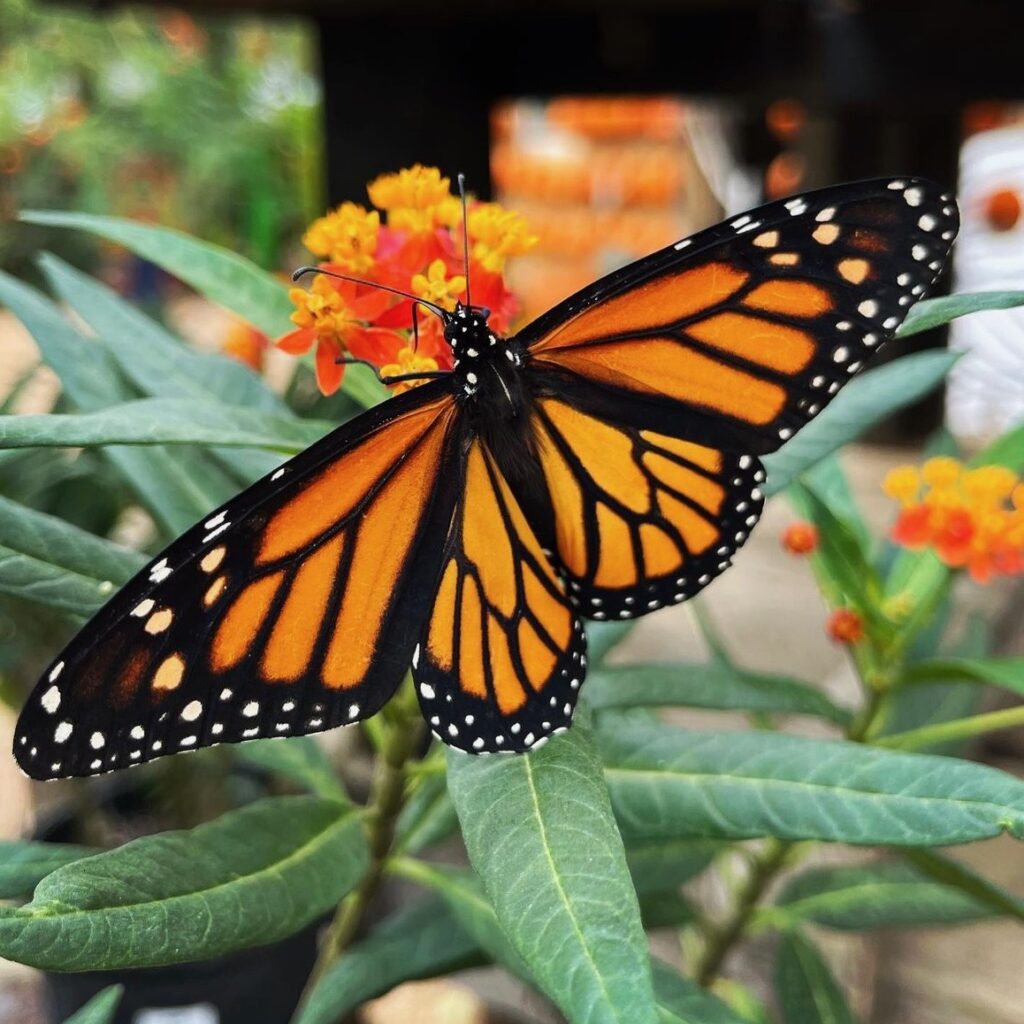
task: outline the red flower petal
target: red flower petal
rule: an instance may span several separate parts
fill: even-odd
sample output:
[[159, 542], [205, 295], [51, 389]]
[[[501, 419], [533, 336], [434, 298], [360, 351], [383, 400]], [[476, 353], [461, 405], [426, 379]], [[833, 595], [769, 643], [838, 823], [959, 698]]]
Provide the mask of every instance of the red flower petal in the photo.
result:
[[296, 329], [276, 340], [274, 345], [290, 355], [301, 355], [307, 352], [316, 338], [316, 332], [313, 327]]
[[324, 395], [330, 395], [336, 392], [340, 386], [344, 375], [345, 365], [336, 361], [342, 354], [340, 349], [334, 341], [320, 340], [316, 350], [315, 365], [316, 377], [319, 388]]

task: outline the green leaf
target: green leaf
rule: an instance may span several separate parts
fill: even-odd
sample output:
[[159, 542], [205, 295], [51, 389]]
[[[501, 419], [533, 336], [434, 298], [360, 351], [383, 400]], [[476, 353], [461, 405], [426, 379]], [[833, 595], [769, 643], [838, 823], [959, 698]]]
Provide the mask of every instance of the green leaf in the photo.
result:
[[[442, 897], [460, 924], [488, 954], [491, 958], [528, 984], [536, 985], [529, 969], [510, 944], [499, 923], [493, 907], [484, 894], [480, 881], [471, 871], [404, 858], [394, 864], [398, 873], [427, 887]], [[650, 961], [659, 1020], [665, 1024], [743, 1024], [719, 1000], [656, 958]], [[574, 1024], [581, 1018], [570, 1017]]]
[[64, 1024], [109, 1024], [113, 1021], [115, 1013], [122, 997], [124, 989], [123, 985], [118, 984], [108, 987], [99, 993], [64, 1022]]
[[584, 716], [578, 716], [573, 728], [535, 752], [512, 758], [475, 758], [457, 751], [448, 751], [449, 790], [458, 813], [467, 849], [509, 940], [527, 964], [538, 984], [575, 1024], [622, 1022], [649, 1024], [657, 1019], [644, 933], [619, 834], [613, 820], [599, 764]]
[[388, 918], [359, 943], [346, 951], [327, 971], [295, 1017], [293, 1024], [332, 1024], [348, 1015], [363, 1003], [387, 992], [395, 986], [406, 981], [437, 976], [485, 962], [477, 942], [466, 933], [445, 903], [437, 898], [429, 898]]
[[237, 949], [274, 942], [297, 932], [338, 902], [363, 875], [368, 858], [359, 815], [341, 804], [312, 797], [283, 797], [263, 800], [191, 830], [140, 838], [118, 849], [59, 868], [39, 883], [32, 901], [23, 908], [0, 910], [0, 956], [46, 970], [81, 971], [151, 966], [211, 958]]
[[[724, 1003], [697, 984], [655, 957], [652, 961], [654, 986], [662, 1024], [743, 1024], [742, 1020]], [[804, 1024], [795, 1018], [786, 1024]]]
[[699, 874], [728, 846], [724, 843], [712, 840], [665, 838], [653, 839], [641, 839], [626, 845], [627, 862], [638, 894], [667, 890], [680, 886]]
[[416, 853], [453, 835], [458, 830], [458, 818], [447, 789], [447, 782], [444, 775], [437, 775], [423, 779], [406, 804], [399, 817], [396, 830], [396, 850], [405, 853]]
[[142, 556], [97, 537], [54, 517], [25, 507], [0, 497], [0, 592], [51, 606], [76, 616], [87, 616], [108, 600], [115, 588], [128, 580], [146, 562]]
[[876, 611], [882, 590], [882, 585], [856, 532], [835, 514], [821, 498], [807, 486], [800, 486], [797, 491], [819, 533], [819, 543], [815, 555], [831, 584], [835, 586], [866, 616], [878, 618]]
[[995, 914], [1008, 915], [1024, 921], [1024, 900], [1000, 888], [971, 870], [959, 861], [931, 850], [919, 849], [907, 849], [902, 855], [921, 872], [945, 885], [954, 887], [990, 909]]
[[920, 661], [908, 667], [901, 676], [900, 684], [943, 682], [963, 682], [996, 685], [1024, 697], [1024, 657], [989, 658], [936, 658]]
[[850, 721], [850, 713], [834, 704], [820, 692], [807, 685], [785, 677], [750, 672], [718, 663], [684, 663], [686, 664], [606, 666], [592, 673], [584, 690], [589, 706], [596, 710], [637, 706], [688, 706], [701, 708], [815, 715], [844, 726]]
[[0, 899], [16, 899], [30, 895], [37, 884], [50, 873], [58, 868], [99, 852], [86, 847], [52, 843], [25, 841], [2, 841], [0, 845]]
[[775, 985], [783, 1020], [797, 1024], [855, 1024], [855, 1020], [840, 989], [827, 966], [814, 946], [803, 936], [794, 932], [781, 936], [776, 965]]
[[[287, 405], [271, 392], [260, 377], [239, 361], [219, 354], [198, 352], [189, 348], [154, 321], [134, 308], [108, 288], [48, 253], [40, 259], [40, 265], [55, 292], [93, 329], [126, 377], [146, 395], [250, 407], [278, 418], [296, 419]], [[274, 469], [277, 460], [262, 452], [216, 452], [215, 456], [231, 472], [237, 472], [241, 483], [249, 483]]]
[[308, 736], [263, 739], [237, 745], [231, 749], [237, 759], [270, 773], [279, 775], [300, 784], [316, 795], [342, 803], [349, 803], [348, 797], [326, 752], [320, 743]]
[[124, 246], [138, 255], [164, 269], [213, 301], [225, 307], [273, 338], [291, 329], [289, 317], [294, 308], [288, 298], [288, 286], [246, 259], [220, 246], [198, 240], [176, 230], [152, 226], [114, 217], [58, 211], [24, 211], [21, 220], [31, 223], [84, 230]]
[[1024, 291], [993, 291], [957, 294], [922, 300], [911, 307], [904, 321], [896, 332], [896, 337], [906, 337], [947, 323], [962, 316], [981, 311], [1014, 308], [1024, 305]]
[[989, 465], [1002, 465], [1018, 472], [1024, 467], [1024, 423], [999, 438], [970, 462], [970, 466]]
[[[290, 454], [299, 452], [334, 427], [330, 423], [277, 416], [249, 408], [185, 399], [150, 398], [113, 405], [94, 413], [0, 416], [0, 448], [51, 447], [87, 447], [105, 445], [155, 445], [214, 444], [221, 447], [265, 448]], [[281, 460], [273, 458], [267, 464], [271, 470]]]
[[261, 377], [240, 361], [223, 355], [191, 349], [157, 322], [134, 307], [106, 286], [50, 254], [42, 254], [39, 264], [53, 289], [95, 332], [127, 378], [146, 394], [164, 397], [222, 401], [229, 404], [251, 407], [282, 416], [291, 414], [288, 406], [270, 390]]
[[[68, 399], [83, 412], [90, 412], [137, 397], [102, 346], [85, 338], [72, 327], [50, 300], [15, 278], [0, 272], [0, 301], [24, 324], [38, 345], [45, 361], [57, 375]], [[162, 448], [153, 448], [143, 452], [117, 446], [103, 449], [103, 455], [116, 467], [150, 513], [172, 534], [181, 533], [201, 517], [225, 501], [237, 489], [218, 468], [211, 465], [201, 453], [182, 450], [173, 454]]]
[[980, 920], [992, 916], [995, 911], [966, 893], [930, 878], [908, 863], [880, 862], [867, 865], [817, 868], [806, 870], [791, 878], [778, 897], [776, 906], [765, 911], [757, 920], [775, 927], [788, 928], [805, 921], [839, 930], [856, 930], [876, 928], [942, 925]]
[[891, 414], [917, 401], [938, 386], [960, 356], [956, 353], [929, 351], [909, 355], [860, 374], [843, 389], [823, 412], [805, 426], [782, 448], [763, 459], [768, 475], [764, 490], [769, 495], [776, 494], [817, 463]]
[[858, 845], [943, 845], [991, 837], [1005, 831], [1024, 838], [1024, 783], [1001, 771], [951, 758], [884, 751], [849, 742], [816, 740], [773, 733], [695, 733], [658, 724], [618, 722], [614, 730], [598, 729], [598, 739], [615, 811], [627, 843], [634, 838], [705, 837], [741, 839], [770, 835], [786, 840], [814, 839]]

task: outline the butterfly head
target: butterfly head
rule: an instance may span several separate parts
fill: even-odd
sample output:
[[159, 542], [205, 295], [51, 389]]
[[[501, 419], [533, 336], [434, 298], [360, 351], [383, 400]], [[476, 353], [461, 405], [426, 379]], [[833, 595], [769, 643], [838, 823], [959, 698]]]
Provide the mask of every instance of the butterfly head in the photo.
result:
[[481, 357], [482, 353], [498, 344], [499, 339], [489, 325], [488, 320], [491, 311], [485, 307], [466, 305], [460, 302], [446, 319], [444, 326], [444, 336], [452, 348], [455, 366], [465, 360], [474, 360]]

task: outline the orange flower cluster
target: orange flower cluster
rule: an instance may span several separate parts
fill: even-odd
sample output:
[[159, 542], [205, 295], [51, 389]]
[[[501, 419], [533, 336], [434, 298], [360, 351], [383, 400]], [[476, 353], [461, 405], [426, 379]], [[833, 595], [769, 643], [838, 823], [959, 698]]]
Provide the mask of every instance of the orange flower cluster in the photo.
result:
[[[324, 269], [365, 279], [362, 285], [318, 275], [309, 289], [293, 288], [289, 295], [297, 308], [291, 317], [297, 328], [275, 343], [286, 352], [300, 355], [316, 345], [315, 367], [319, 388], [327, 395], [341, 386], [345, 367], [337, 361], [345, 356], [368, 360], [388, 375], [451, 368], [451, 354], [436, 316], [420, 315], [418, 345], [413, 339], [413, 302], [373, 287], [375, 283], [399, 289], [451, 310], [459, 300], [465, 303], [467, 282], [463, 258], [461, 205], [448, 180], [438, 169], [419, 165], [381, 176], [367, 186], [372, 209], [348, 201], [311, 224], [302, 240]], [[503, 278], [507, 258], [526, 252], [537, 242], [522, 217], [493, 203], [473, 203], [469, 206], [467, 223], [470, 245], [470, 284], [473, 303], [491, 309], [490, 323], [498, 333], [508, 330], [518, 307]], [[395, 384], [395, 391], [409, 388], [410, 382]]]
[[943, 562], [952, 567], [965, 567], [976, 581], [984, 583], [999, 575], [1024, 574], [1024, 485], [1016, 474], [1005, 467], [993, 465], [970, 469], [954, 458], [940, 457], [928, 460], [920, 469], [910, 466], [896, 468], [888, 474], [883, 485], [884, 492], [901, 503], [901, 511], [891, 535], [896, 543], [913, 550], [931, 548]]

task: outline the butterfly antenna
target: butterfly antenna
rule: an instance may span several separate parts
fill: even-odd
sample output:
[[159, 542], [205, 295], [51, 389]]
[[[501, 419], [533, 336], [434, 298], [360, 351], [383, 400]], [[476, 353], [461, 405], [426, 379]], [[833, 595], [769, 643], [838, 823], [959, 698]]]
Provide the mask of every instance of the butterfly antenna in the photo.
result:
[[414, 353], [418, 352], [419, 337], [418, 326], [418, 306], [414, 304], [412, 308], [413, 343], [413, 351]]
[[461, 202], [462, 216], [464, 266], [466, 281], [466, 305], [471, 307], [469, 248], [467, 204], [467, 198], [465, 184], [465, 175], [460, 172], [457, 176], [457, 180]]
[[302, 266], [293, 272], [291, 278], [293, 282], [297, 282], [303, 276], [310, 273], [319, 274], [334, 278], [383, 290], [410, 300], [414, 303], [425, 306], [437, 315], [443, 322], [447, 322], [451, 314], [442, 307], [430, 301], [405, 291], [382, 284], [328, 270], [315, 266]]

